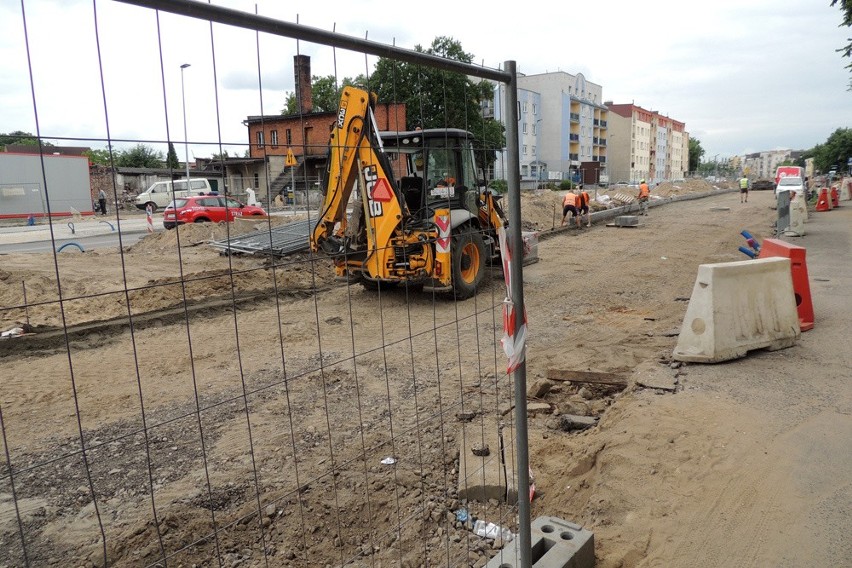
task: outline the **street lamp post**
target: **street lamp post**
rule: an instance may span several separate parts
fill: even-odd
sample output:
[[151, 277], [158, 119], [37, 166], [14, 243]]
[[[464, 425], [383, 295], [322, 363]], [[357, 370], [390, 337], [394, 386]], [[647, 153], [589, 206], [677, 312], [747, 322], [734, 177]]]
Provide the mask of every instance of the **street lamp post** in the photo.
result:
[[[185, 149], [186, 181], [186, 190], [190, 191], [190, 176], [188, 156], [188, 141], [186, 115], [185, 95], [184, 84], [184, 70], [190, 66], [190, 64], [186, 63], [180, 66], [181, 72], [181, 86], [182, 96], [183, 116], [183, 120], [185, 144]], [[174, 190], [174, 185], [172, 187]]]

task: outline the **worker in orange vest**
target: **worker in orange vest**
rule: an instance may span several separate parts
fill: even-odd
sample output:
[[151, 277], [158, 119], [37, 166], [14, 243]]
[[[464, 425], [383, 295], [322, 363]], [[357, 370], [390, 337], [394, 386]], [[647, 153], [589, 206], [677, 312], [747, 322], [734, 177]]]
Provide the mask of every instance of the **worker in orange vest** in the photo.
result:
[[572, 213], [572, 217], [576, 220], [577, 225], [579, 228], [579, 221], [577, 205], [578, 196], [569, 190], [564, 197], [562, 202], [563, 206], [563, 214], [561, 224], [561, 226], [565, 226], [566, 218], [569, 212]]
[[637, 196], [637, 200], [639, 204], [642, 215], [647, 216], [647, 211], [650, 192], [649, 188], [645, 180], [641, 179], [639, 187], [639, 192]]
[[589, 205], [590, 201], [590, 196], [585, 190], [581, 190], [578, 196], [578, 205], [577, 207], [579, 216], [577, 220], [578, 224], [578, 227], [582, 225], [582, 216], [586, 216], [587, 223], [586, 225], [587, 227], [591, 226]]

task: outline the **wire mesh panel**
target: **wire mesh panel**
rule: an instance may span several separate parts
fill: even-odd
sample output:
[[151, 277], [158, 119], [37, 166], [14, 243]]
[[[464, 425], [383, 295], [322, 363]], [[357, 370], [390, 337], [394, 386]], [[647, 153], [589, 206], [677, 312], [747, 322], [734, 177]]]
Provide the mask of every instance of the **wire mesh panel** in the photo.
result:
[[[506, 293], [498, 242], [490, 230], [484, 190], [490, 164], [505, 145], [502, 130], [482, 119], [477, 103], [494, 90], [431, 55], [408, 61], [396, 51], [341, 49], [319, 40], [313, 29], [221, 10], [215, 23], [203, 4], [162, 2], [76, 4], [62, 9], [86, 22], [85, 29], [57, 29], [41, 3], [22, 1], [19, 44], [32, 90], [32, 123], [44, 192], [38, 218], [49, 231], [44, 251], [12, 256], [3, 264], [0, 306], [2, 377], [0, 381], [0, 566], [193, 566], [363, 566], [484, 565], [519, 529], [517, 501], [527, 477], [517, 475], [512, 383], [501, 344]], [[467, 212], [464, 237], [449, 233], [453, 249], [470, 250], [459, 264], [423, 265], [410, 281], [373, 279], [360, 272], [350, 247], [335, 256], [307, 241], [323, 210], [306, 198], [300, 211], [286, 202], [333, 187], [326, 175], [317, 189], [317, 174], [328, 169], [330, 129], [338, 118], [339, 89], [350, 82], [377, 92], [377, 130], [453, 129], [468, 132], [476, 147], [476, 179], [450, 210]], [[174, 229], [162, 229], [162, 211], [152, 216], [156, 225], [138, 229], [147, 212], [119, 208], [134, 151], [168, 179], [215, 177], [224, 181], [216, 194], [243, 200], [248, 187], [268, 209], [258, 218], [245, 218], [246, 203], [224, 206], [223, 218], [205, 218], [199, 210], [175, 211]], [[64, 217], [50, 207], [56, 182], [43, 174], [52, 148], [89, 147], [91, 159], [109, 172], [107, 214], [95, 218], [77, 210]], [[426, 234], [410, 248], [440, 249], [435, 202], [426, 214], [406, 206], [399, 235]], [[87, 51], [68, 63], [74, 82], [48, 72], [40, 42], [50, 35], [52, 45], [81, 41]], [[343, 242], [351, 243], [352, 212], [372, 216], [376, 211], [359, 200], [364, 174], [356, 171], [347, 216], [335, 219]], [[471, 298], [435, 282], [449, 270], [463, 279], [475, 269], [481, 255], [489, 255]], [[315, 104], [300, 79], [306, 65], [333, 85], [334, 105]], [[96, 244], [83, 238], [85, 227], [106, 222], [110, 241]], [[484, 540], [479, 520], [501, 526], [506, 531]], [[411, 250], [393, 250], [392, 259], [410, 265]], [[77, 236], [76, 248], [62, 250], [60, 241]], [[395, 182], [401, 157], [389, 156]], [[68, 127], [58, 133], [56, 116], [68, 117]], [[507, 206], [513, 236], [521, 230]], [[305, 247], [292, 244], [292, 234], [303, 235]], [[372, 217], [367, 230], [384, 231]], [[187, 14], [168, 13], [178, 3]], [[484, 77], [503, 73], [482, 68]]]

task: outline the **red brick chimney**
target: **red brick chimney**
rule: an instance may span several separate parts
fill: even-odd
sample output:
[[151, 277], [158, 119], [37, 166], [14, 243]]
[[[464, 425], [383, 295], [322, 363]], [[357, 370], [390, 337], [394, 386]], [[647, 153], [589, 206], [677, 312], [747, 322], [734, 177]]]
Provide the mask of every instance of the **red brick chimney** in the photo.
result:
[[310, 62], [310, 57], [305, 55], [295, 55], [294, 60], [295, 84], [295, 94], [297, 106], [297, 110], [299, 114], [307, 114], [312, 112], [312, 92]]

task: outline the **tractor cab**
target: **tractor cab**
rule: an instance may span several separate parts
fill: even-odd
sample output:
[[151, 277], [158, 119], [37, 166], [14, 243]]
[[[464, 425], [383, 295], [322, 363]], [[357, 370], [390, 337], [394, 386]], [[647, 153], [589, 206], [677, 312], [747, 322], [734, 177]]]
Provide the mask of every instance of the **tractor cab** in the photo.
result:
[[438, 208], [453, 209], [466, 209], [475, 214], [477, 210], [477, 196], [480, 183], [477, 179], [471, 133], [460, 129], [430, 129], [404, 132], [381, 132], [383, 148], [390, 161], [398, 186], [410, 214], [422, 218], [430, 217], [430, 211]]

